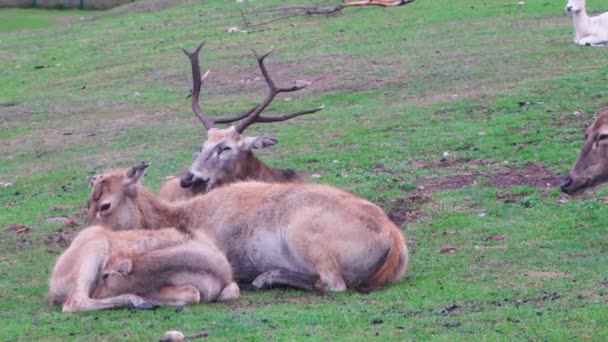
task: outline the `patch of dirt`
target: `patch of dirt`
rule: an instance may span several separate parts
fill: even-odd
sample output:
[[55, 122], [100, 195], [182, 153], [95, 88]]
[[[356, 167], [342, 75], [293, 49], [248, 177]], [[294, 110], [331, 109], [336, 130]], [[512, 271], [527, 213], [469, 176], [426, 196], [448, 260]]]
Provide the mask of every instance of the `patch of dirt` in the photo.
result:
[[457, 189], [470, 185], [475, 184], [478, 178], [484, 177], [489, 179], [490, 186], [498, 188], [503, 188], [519, 186], [531, 186], [540, 189], [546, 189], [558, 187], [561, 181], [561, 176], [551, 172], [541, 165], [534, 163], [529, 163], [520, 168], [512, 168], [503, 166], [499, 166], [497, 172], [481, 172], [473, 171], [454, 176], [444, 177], [426, 177], [417, 179], [416, 183], [420, 185], [425, 192], [433, 192]]
[[422, 205], [429, 203], [431, 199], [429, 196], [420, 194], [415, 194], [404, 198], [399, 198], [394, 201], [387, 213], [388, 217], [399, 227], [406, 223], [416, 220], [422, 215]]
[[453, 246], [451, 246], [445, 245], [447, 246], [443, 246], [439, 249], [439, 253], [446, 254], [452, 253], [456, 253], [457, 252], [457, 248]]
[[515, 203], [521, 201], [525, 196], [526, 195], [517, 194], [513, 194], [505, 192], [498, 192], [496, 195], [496, 199], [501, 201], [504, 203]]
[[25, 236], [26, 235], [30, 232], [31, 228], [31, 227], [25, 225], [19, 224], [11, 224], [5, 227], [4, 226], [3, 231], [9, 232], [9, 231], [14, 233], [19, 237]]
[[482, 165], [487, 165], [488, 163], [482, 159], [478, 159], [470, 161], [466, 160], [458, 159], [453, 160], [444, 158], [436, 162], [433, 162], [421, 160], [413, 160], [411, 163], [413, 167], [425, 169], [438, 168], [446, 168], [462, 166], [470, 167], [474, 167]]
[[541, 271], [528, 271], [530, 272], [526, 272], [523, 274], [525, 277], [534, 278], [555, 279], [562, 278], [567, 278], [571, 276], [567, 273], [563, 272]]
[[48, 246], [58, 246], [64, 248], [68, 247], [71, 242], [76, 235], [76, 231], [65, 231], [62, 229], [60, 229], [46, 235], [44, 243]]
[[29, 122], [30, 118], [33, 113], [33, 109], [29, 106], [23, 103], [5, 103], [0, 105], [0, 109], [2, 113], [0, 116], [0, 126], [12, 123], [24, 123]]
[[518, 298], [505, 298], [501, 301], [494, 300], [489, 303], [495, 306], [502, 306], [505, 304], [512, 304], [518, 307], [525, 304], [533, 304], [542, 303], [546, 301], [554, 301], [562, 297], [556, 292], [549, 293], [545, 292], [541, 295], [532, 297]]
[[502, 241], [506, 239], [507, 237], [507, 235], [505, 234], [498, 234], [500, 235], [495, 235], [489, 236], [482, 238], [482, 241]]

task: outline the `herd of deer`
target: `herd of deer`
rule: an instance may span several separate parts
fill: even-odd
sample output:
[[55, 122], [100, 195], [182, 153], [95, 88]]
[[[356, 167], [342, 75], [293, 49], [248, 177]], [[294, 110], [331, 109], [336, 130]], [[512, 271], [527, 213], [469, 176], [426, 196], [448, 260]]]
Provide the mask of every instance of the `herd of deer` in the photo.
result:
[[[87, 228], [81, 231], [57, 261], [51, 277], [49, 296], [53, 303], [61, 305], [66, 312], [128, 306], [145, 309], [159, 304], [180, 305], [191, 303], [231, 300], [239, 297], [239, 282], [261, 289], [277, 286], [286, 286], [312, 291], [345, 291], [347, 287], [368, 291], [402, 278], [408, 266], [408, 252], [403, 235], [380, 208], [371, 202], [330, 186], [304, 183], [299, 174], [291, 170], [273, 170], [255, 157], [251, 150], [273, 146], [278, 140], [267, 137], [248, 137], [243, 135], [244, 130], [255, 122], [276, 122], [319, 111], [322, 107], [275, 116], [260, 115], [278, 94], [300, 90], [307, 85], [283, 88], [275, 85], [264, 63], [268, 53], [256, 57], [259, 68], [268, 86], [268, 92], [260, 104], [231, 118], [212, 118], [202, 113], [198, 103], [201, 86], [209, 72], [201, 76], [199, 61], [200, 44], [193, 52], [184, 51], [190, 60], [193, 74], [192, 109], [207, 131], [207, 138], [188, 171], [179, 178], [170, 179], [162, 186], [158, 197], [138, 182], [148, 166], [138, 165], [127, 171], [109, 171], [92, 179], [92, 191], [87, 204]], [[221, 129], [213, 125], [239, 121], [236, 125]]]
[[[184, 50], [191, 63], [193, 79], [192, 109], [207, 131], [207, 138], [187, 172], [180, 177], [166, 180], [157, 197], [138, 182], [149, 165], [141, 164], [126, 171], [110, 171], [92, 178], [92, 190], [87, 205], [86, 229], [82, 230], [58, 259], [51, 276], [49, 298], [66, 312], [122, 307], [149, 308], [163, 304], [180, 306], [192, 303], [233, 300], [240, 296], [239, 284], [261, 289], [277, 286], [286, 286], [309, 291], [343, 291], [349, 288], [368, 291], [402, 279], [408, 265], [408, 251], [401, 231], [378, 206], [366, 200], [331, 186], [306, 183], [295, 171], [271, 169], [254, 156], [252, 150], [274, 145], [278, 141], [269, 137], [246, 137], [242, 132], [253, 123], [276, 122], [319, 111], [322, 107], [276, 116], [261, 116], [263, 112], [279, 93], [298, 91], [306, 85], [283, 88], [275, 85], [263, 62], [269, 53], [256, 57], [259, 68], [268, 86], [268, 93], [261, 103], [237, 115], [227, 118], [212, 118], [202, 113], [198, 103], [201, 86], [210, 71], [201, 76], [198, 56], [203, 43], [192, 52]], [[586, 142], [562, 186], [564, 192], [573, 193], [608, 180], [608, 110], [599, 116], [587, 132]], [[238, 123], [225, 129], [215, 128], [215, 124]]]

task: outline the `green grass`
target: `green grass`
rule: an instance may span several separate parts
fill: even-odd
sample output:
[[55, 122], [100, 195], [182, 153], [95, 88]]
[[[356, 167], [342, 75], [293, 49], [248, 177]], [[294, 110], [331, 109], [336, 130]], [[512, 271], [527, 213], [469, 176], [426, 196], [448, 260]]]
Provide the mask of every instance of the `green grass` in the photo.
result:
[[[154, 12], [96, 12], [97, 20], [78, 20], [67, 26], [56, 19], [81, 13], [0, 9], [0, 183], [12, 183], [11, 187], [0, 187], [0, 228], [14, 223], [32, 226], [30, 233], [20, 237], [9, 231], [0, 232], [0, 335], [3, 340], [151, 340], [174, 328], [189, 333], [208, 329], [212, 338], [230, 340], [538, 340], [602, 340], [608, 333], [607, 247], [605, 189], [590, 192], [582, 198], [567, 198], [555, 189], [519, 184], [495, 185], [496, 175], [507, 170], [524, 170], [528, 164], [542, 165], [550, 176], [567, 172], [582, 142], [583, 130], [608, 100], [608, 49], [579, 47], [572, 44], [571, 21], [562, 4], [534, 0], [518, 7], [515, 1], [419, 1], [397, 9], [348, 9], [338, 16], [296, 18], [277, 22], [239, 34], [226, 33], [230, 26], [242, 26], [240, 8], [284, 5], [280, 0], [244, 4], [215, 0], [177, 6]], [[245, 293], [234, 303], [191, 306], [179, 312], [167, 307], [152, 311], [115, 310], [64, 315], [44, 299], [51, 268], [62, 247], [48, 241], [48, 236], [59, 229], [75, 231], [46, 219], [83, 210], [89, 190], [85, 177], [112, 167], [127, 167], [143, 160], [152, 162], [145, 183], [156, 191], [164, 178], [186, 166], [205, 135], [188, 107], [189, 67], [178, 46], [193, 47], [202, 39], [208, 41], [201, 55], [203, 67], [213, 69], [202, 95], [202, 108], [212, 115], [233, 114], [256, 103], [263, 94], [262, 84], [243, 86], [240, 80], [258, 75], [249, 49], [276, 50], [266, 63], [281, 85], [300, 78], [315, 81], [305, 91], [278, 98], [269, 111], [286, 111], [326, 104], [324, 111], [285, 123], [253, 126], [247, 134], [276, 136], [281, 143], [258, 154], [268, 165], [293, 168], [321, 175], [316, 181], [332, 184], [369, 198], [388, 210], [412, 211], [412, 220], [401, 227], [410, 239], [411, 267], [403, 282], [366, 295], [351, 292], [327, 296], [284, 290]], [[429, 192], [418, 187], [473, 174], [474, 184]], [[445, 151], [450, 153], [451, 167], [435, 167]], [[457, 248], [454, 253], [439, 253], [446, 245]], [[249, 17], [258, 22], [269, 17]]]
[[55, 19], [61, 18], [65, 19], [70, 18], [78, 19], [77, 15], [82, 15], [88, 13], [86, 12], [74, 10], [50, 10], [28, 9], [0, 9], [0, 22], [3, 22], [0, 26], [0, 33], [10, 32], [22, 30], [33, 30], [53, 27]]

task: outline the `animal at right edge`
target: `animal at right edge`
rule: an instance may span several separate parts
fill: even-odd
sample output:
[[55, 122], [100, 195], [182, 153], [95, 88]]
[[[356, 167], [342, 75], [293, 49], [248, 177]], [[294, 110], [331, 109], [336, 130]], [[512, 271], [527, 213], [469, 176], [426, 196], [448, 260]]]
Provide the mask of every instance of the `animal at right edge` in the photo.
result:
[[599, 15], [591, 17], [587, 14], [585, 6], [585, 0], [568, 0], [565, 10], [572, 13], [573, 21], [575, 32], [574, 42], [579, 45], [588, 46], [604, 46], [608, 45], [608, 12], [605, 12]]

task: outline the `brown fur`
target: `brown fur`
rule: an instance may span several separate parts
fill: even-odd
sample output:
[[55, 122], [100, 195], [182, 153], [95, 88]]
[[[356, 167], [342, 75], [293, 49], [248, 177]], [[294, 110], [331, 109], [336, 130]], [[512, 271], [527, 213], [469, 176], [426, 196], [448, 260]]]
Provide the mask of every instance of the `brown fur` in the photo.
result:
[[[189, 201], [172, 203], [163, 202], [137, 184], [123, 189], [123, 193], [131, 191], [138, 193], [119, 206], [113, 206], [118, 212], [117, 218], [112, 211], [104, 215], [97, 215], [102, 223], [112, 226], [116, 224], [120, 229], [128, 229], [131, 222], [138, 222], [141, 227], [156, 228], [161, 224], [182, 225], [194, 231], [202, 230], [212, 238], [220, 250], [226, 254], [233, 267], [235, 277], [240, 281], [251, 282], [266, 272], [276, 269], [285, 269], [292, 273], [299, 272], [309, 276], [318, 276], [324, 287], [330, 290], [341, 291], [347, 286], [357, 287], [362, 284], [372, 288], [401, 279], [407, 267], [407, 249], [400, 231], [377, 205], [348, 193], [325, 185], [306, 184], [243, 182], [219, 188]], [[158, 222], [153, 221], [157, 215], [143, 214], [151, 208], [167, 215]], [[123, 197], [110, 193], [103, 193], [99, 200]], [[121, 207], [129, 208], [132, 218], [124, 219]]]
[[[193, 297], [193, 288], [199, 291], [205, 287], [199, 283], [175, 283], [174, 274], [200, 275], [199, 269], [193, 268], [185, 270], [177, 268], [171, 273], [171, 261], [181, 257], [181, 247], [195, 245], [203, 254], [194, 260], [204, 263], [199, 268], [209, 267], [207, 263], [212, 262], [219, 271], [204, 280], [213, 282], [210, 287], [215, 288], [218, 283], [233, 290], [234, 285], [229, 284], [231, 277], [231, 271], [226, 259], [208, 240], [202, 233], [184, 233], [172, 228], [148, 230], [113, 231], [101, 226], [92, 226], [81, 231], [69, 247], [57, 260], [50, 279], [48, 298], [53, 304], [62, 305], [64, 312], [92, 310], [129, 306], [151, 306], [153, 302], [184, 305], [202, 296]], [[118, 258], [124, 258], [125, 254], [131, 256], [134, 267], [139, 268], [158, 269], [165, 268], [169, 270], [157, 277], [156, 282], [147, 287], [145, 291], [137, 291], [133, 288], [118, 291], [93, 294], [97, 288], [104, 286], [102, 275], [109, 261]], [[155, 258], [155, 265], [149, 265], [145, 256], [161, 253], [170, 265], [166, 267], [166, 263]], [[134, 281], [145, 275], [138, 274], [124, 278]], [[212, 299], [213, 296], [209, 295], [203, 299]], [[213, 277], [220, 275], [219, 280]]]
[[575, 193], [603, 183], [608, 182], [608, 111], [604, 111], [595, 119], [593, 124], [587, 129], [585, 142], [574, 164], [562, 183], [562, 190], [568, 193]]
[[[251, 150], [274, 145], [277, 141], [271, 138], [259, 137], [247, 137], [235, 131], [234, 127], [223, 129], [214, 128], [208, 131], [208, 138], [203, 144], [200, 152], [195, 158], [188, 172], [195, 176], [206, 180], [203, 184], [199, 183], [183, 189], [180, 183], [180, 177], [172, 177], [162, 185], [158, 196], [167, 201], [187, 200], [197, 195], [203, 194], [217, 187], [240, 181], [259, 181], [271, 183], [280, 182], [301, 182], [301, 175], [292, 170], [274, 169], [269, 167], [257, 158]], [[227, 148], [218, 154], [218, 148], [222, 149]]]

